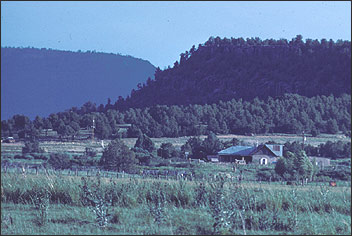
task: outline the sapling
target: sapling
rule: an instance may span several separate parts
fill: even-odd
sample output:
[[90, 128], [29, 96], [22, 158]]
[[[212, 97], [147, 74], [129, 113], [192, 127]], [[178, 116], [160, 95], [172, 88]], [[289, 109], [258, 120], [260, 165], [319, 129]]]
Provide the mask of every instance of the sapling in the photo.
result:
[[45, 225], [48, 220], [47, 218], [49, 206], [50, 204], [51, 193], [46, 189], [41, 189], [39, 190], [34, 190], [34, 192], [30, 198], [31, 198], [36, 210], [37, 210], [37, 222], [39, 226], [41, 226]]
[[100, 184], [100, 179], [99, 177], [96, 185], [95, 182], [92, 186], [88, 186], [87, 180], [83, 177], [82, 176], [83, 186], [81, 186], [82, 191], [81, 202], [83, 206], [86, 206], [90, 208], [92, 212], [96, 213], [96, 223], [101, 227], [106, 227], [111, 217], [112, 216], [108, 213], [109, 209], [109, 208], [112, 204], [112, 198], [110, 192], [106, 191], [103, 191]]

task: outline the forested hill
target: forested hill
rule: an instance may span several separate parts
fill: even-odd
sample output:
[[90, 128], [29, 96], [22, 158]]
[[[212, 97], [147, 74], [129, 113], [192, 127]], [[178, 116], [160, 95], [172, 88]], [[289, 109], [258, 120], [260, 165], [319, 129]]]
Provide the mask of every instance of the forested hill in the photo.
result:
[[163, 70], [157, 69], [154, 80], [149, 80], [137, 90], [133, 90], [126, 101], [119, 100], [114, 107], [144, 107], [159, 104], [200, 104], [218, 102], [219, 100], [226, 101], [234, 98], [248, 100], [257, 97], [261, 98], [281, 96], [286, 93], [293, 93], [309, 97], [320, 95], [333, 95], [338, 96], [344, 93], [351, 94], [351, 45], [350, 41], [307, 40], [303, 41], [302, 36], [298, 35], [290, 41], [285, 39], [277, 40], [262, 40], [258, 38], [246, 39], [238, 38], [224, 39], [211, 37], [208, 41], [181, 54], [180, 60], [176, 62], [173, 67]]
[[124, 56], [110, 53], [82, 52], [75, 52], [46, 49], [24, 48], [1, 48], [1, 120], [7, 119], [16, 114], [23, 114], [33, 119], [37, 115], [44, 116], [70, 108], [74, 106], [81, 106], [88, 101], [98, 104], [103, 104], [107, 103], [108, 99], [115, 100], [120, 96], [127, 96], [133, 88], [136, 88], [138, 83], [142, 83], [146, 81], [148, 77], [154, 77], [155, 68], [150, 62], [128, 56]]

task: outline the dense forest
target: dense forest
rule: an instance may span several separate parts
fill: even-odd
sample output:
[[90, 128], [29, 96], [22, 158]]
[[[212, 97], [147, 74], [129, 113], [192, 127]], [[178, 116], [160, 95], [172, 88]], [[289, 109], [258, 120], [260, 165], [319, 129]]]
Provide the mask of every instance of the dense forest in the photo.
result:
[[269, 96], [274, 97], [280, 96], [286, 93], [293, 93], [309, 97], [320, 95], [333, 95], [338, 96], [344, 93], [351, 94], [351, 42], [339, 40], [335, 42], [322, 39], [321, 41], [308, 39], [304, 42], [300, 34], [290, 41], [285, 39], [275, 40], [262, 40], [258, 38], [252, 38], [245, 40], [241, 38], [227, 38], [211, 37], [208, 41], [181, 54], [180, 60], [175, 62], [174, 67], [163, 70], [157, 69], [154, 80], [150, 78], [136, 90], [132, 90], [131, 95], [125, 100], [120, 100], [115, 103], [115, 108], [136, 107], [143, 107], [155, 105], [165, 105], [210, 104], [220, 100], [227, 101], [234, 98], [248, 100], [257, 97], [264, 99]]
[[[188, 105], [159, 105], [143, 108], [131, 108], [121, 111], [109, 108], [109, 104], [97, 107], [94, 103], [88, 102], [79, 109], [73, 108], [64, 112], [54, 113], [45, 118], [37, 116], [32, 122], [28, 117], [21, 115], [15, 115], [10, 119], [1, 121], [1, 133], [3, 137], [12, 136], [17, 133], [20, 138], [37, 136], [42, 129], [55, 129], [59, 135], [66, 136], [74, 135], [82, 128], [89, 128], [93, 125], [91, 120], [95, 119], [95, 136], [102, 139], [121, 137], [137, 137], [140, 132], [152, 137], [174, 137], [207, 134], [211, 132], [224, 134], [269, 133], [296, 133], [300, 134], [304, 131], [315, 136], [321, 133], [337, 134], [340, 130], [346, 135], [351, 136], [351, 96], [346, 94], [336, 97], [332, 95], [328, 96], [322, 95], [309, 98], [295, 94], [286, 94], [276, 98], [269, 97], [264, 100], [256, 98], [247, 102], [241, 99], [233, 99], [229, 101], [203, 105], [192, 104]], [[133, 124], [126, 133], [119, 133], [119, 124], [127, 124]]]
[[[136, 137], [141, 133], [154, 137], [170, 137], [189, 136], [213, 133], [220, 134], [281, 133], [296, 133], [300, 135], [303, 131], [315, 136], [321, 133], [341, 133], [351, 136], [351, 45], [349, 41], [307, 40], [303, 43], [302, 36], [298, 36], [290, 41], [284, 40], [261, 40], [257, 38], [244, 40], [240, 38], [223, 39], [211, 37], [208, 41], [181, 54], [180, 62], [175, 62], [173, 67], [162, 71], [157, 67], [154, 79], [149, 78], [145, 84], [138, 84], [138, 90], [132, 90], [131, 95], [125, 99], [121, 97], [113, 104], [110, 99], [106, 105], [87, 102], [80, 108], [74, 107], [63, 112], [53, 113], [46, 117], [38, 116], [32, 121], [24, 115], [16, 115], [9, 119], [1, 121], [1, 133], [3, 137], [16, 135], [20, 138], [35, 137], [44, 129], [53, 129], [61, 136], [72, 136], [73, 140], [80, 129], [91, 127], [93, 118], [95, 119], [95, 134], [97, 138]], [[119, 132], [119, 124], [133, 124], [125, 133]], [[92, 57], [101, 55], [93, 53]]]
[[73, 106], [80, 106], [88, 101], [93, 101], [98, 104], [103, 103], [107, 103], [108, 99], [115, 100], [120, 96], [126, 97], [133, 88], [137, 88], [138, 83], [145, 82], [149, 75], [152, 78], [156, 69], [150, 62], [140, 59], [111, 53], [102, 53], [93, 51], [81, 52], [64, 51], [48, 49], [26, 48], [10, 48], [6, 47], [1, 49], [1, 119], [7, 119], [16, 114], [22, 114], [34, 119], [35, 115], [44, 116], [67, 109]]

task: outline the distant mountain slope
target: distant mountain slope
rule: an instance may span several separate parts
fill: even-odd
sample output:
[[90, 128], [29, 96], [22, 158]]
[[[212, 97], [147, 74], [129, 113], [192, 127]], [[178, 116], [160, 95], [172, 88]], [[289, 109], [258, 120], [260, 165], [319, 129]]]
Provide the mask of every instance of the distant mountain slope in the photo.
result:
[[130, 97], [123, 101], [118, 101], [115, 106], [120, 108], [133, 107], [144, 107], [159, 104], [169, 105], [174, 104], [196, 104], [213, 103], [220, 100], [227, 101], [234, 98], [248, 100], [257, 97], [261, 98], [281, 96], [286, 93], [294, 93], [309, 97], [319, 95], [333, 95], [337, 96], [344, 93], [351, 94], [351, 42], [339, 40], [336, 42], [323, 39], [319, 41], [307, 39], [304, 43], [301, 36], [299, 35], [290, 41], [285, 39], [275, 40], [262, 40], [258, 38], [253, 38], [245, 40], [241, 38], [224, 39], [211, 37], [208, 41], [181, 54], [180, 61], [175, 63], [173, 67], [162, 71], [158, 68], [155, 75], [155, 80], [149, 80], [137, 90], [133, 90]]
[[16, 114], [24, 114], [32, 119], [37, 115], [42, 116], [46, 116], [52, 113], [65, 110], [75, 106], [79, 107], [88, 101], [96, 103], [97, 105], [106, 103], [109, 97], [114, 100], [121, 96], [126, 96], [134, 88], [136, 88], [138, 83], [142, 83], [146, 81], [148, 77], [154, 78], [155, 67], [148, 61], [131, 57], [105, 53], [60, 51], [48, 49], [22, 48], [1, 48], [1, 120], [7, 119]]

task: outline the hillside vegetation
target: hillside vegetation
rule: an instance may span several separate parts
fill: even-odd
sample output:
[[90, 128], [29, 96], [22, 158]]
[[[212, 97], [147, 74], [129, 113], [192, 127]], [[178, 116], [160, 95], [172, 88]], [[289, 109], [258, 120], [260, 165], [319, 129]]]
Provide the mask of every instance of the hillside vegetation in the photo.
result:
[[[244, 40], [240, 38], [223, 39], [211, 37], [208, 41], [181, 54], [180, 60], [171, 68], [163, 70], [157, 68], [154, 79], [148, 78], [145, 84], [138, 84], [138, 90], [132, 90], [131, 95], [125, 99], [121, 97], [113, 104], [110, 99], [107, 104], [98, 106], [94, 103], [86, 102], [81, 108], [73, 107], [63, 112], [53, 113], [46, 117], [38, 116], [32, 121], [22, 115], [16, 115], [7, 120], [2, 120], [1, 126], [2, 136], [11, 136], [17, 133], [19, 138], [36, 135], [43, 129], [52, 129], [62, 136], [76, 135], [80, 128], [91, 127], [93, 118], [96, 122], [95, 135], [101, 139], [121, 137], [136, 137], [141, 132], [151, 137], [174, 137], [207, 134], [211, 132], [222, 134], [279, 133], [293, 133], [300, 134], [304, 131], [315, 136], [321, 133], [335, 134], [341, 132], [347, 136], [351, 134], [351, 45], [349, 41], [307, 40], [303, 43], [302, 36], [298, 36], [290, 41], [284, 40], [262, 40], [258, 38]], [[99, 68], [101, 61], [93, 61], [99, 58], [103, 59], [105, 54], [91, 53], [86, 57], [82, 53], [77, 55], [94, 59], [85, 65]], [[108, 96], [108, 91], [119, 91], [108, 84], [109, 89], [96, 87], [95, 91], [101, 96]], [[119, 133], [118, 124], [133, 124], [127, 133]], [[82, 89], [79, 93], [88, 96], [93, 96]], [[11, 103], [11, 97], [1, 94]], [[43, 71], [39, 67], [32, 70]], [[38, 106], [28, 106], [31, 110]], [[61, 84], [68, 86], [66, 82]]]
[[97, 104], [105, 104], [109, 98], [114, 100], [121, 96], [127, 96], [131, 89], [136, 88], [138, 83], [145, 82], [148, 77], [153, 77], [156, 68], [149, 62], [141, 59], [109, 53], [58, 51], [60, 50], [29, 48], [10, 48], [6, 47], [1, 49], [1, 119], [7, 119], [16, 114], [23, 114], [33, 119], [36, 115], [44, 116], [70, 108], [74, 106], [80, 106], [86, 102], [91, 101]]
[[247, 100], [257, 97], [262, 98], [281, 96], [286, 93], [293, 93], [309, 97], [320, 95], [328, 95], [332, 94], [336, 96], [346, 93], [351, 94], [351, 42], [339, 40], [336, 42], [323, 39], [321, 41], [308, 39], [304, 43], [301, 34], [289, 41], [285, 39], [275, 40], [262, 40], [258, 38], [245, 39], [241, 38], [230, 38], [210, 37], [208, 41], [181, 54], [180, 60], [175, 62], [173, 67], [162, 71], [158, 69], [155, 75], [155, 80], [149, 80], [137, 90], [133, 90], [130, 97], [124, 103], [120, 101], [121, 106], [134, 107], [142, 107], [160, 104], [170, 105], [179, 104], [202, 104], [241, 98]]

